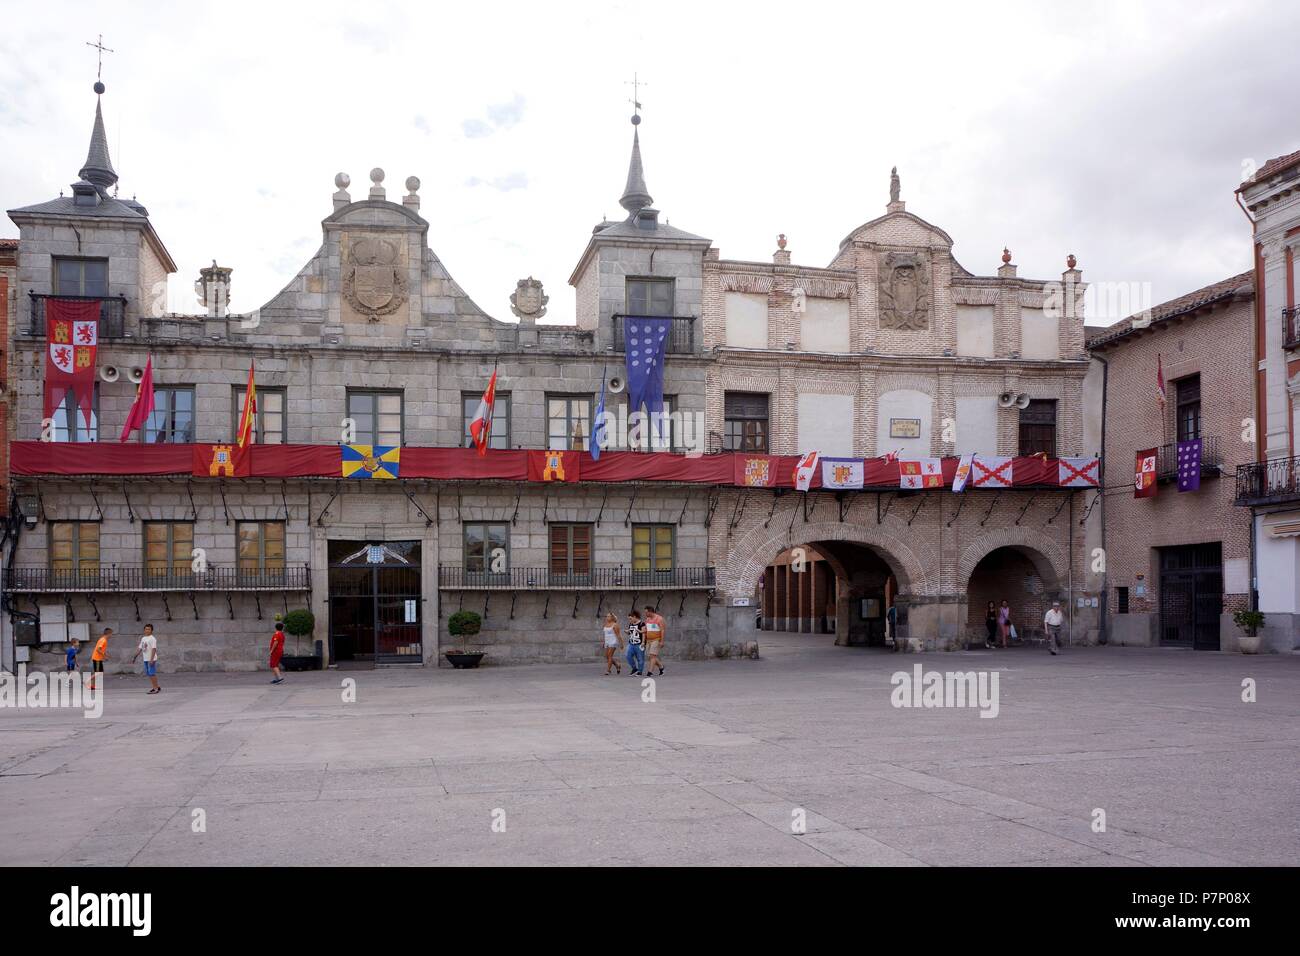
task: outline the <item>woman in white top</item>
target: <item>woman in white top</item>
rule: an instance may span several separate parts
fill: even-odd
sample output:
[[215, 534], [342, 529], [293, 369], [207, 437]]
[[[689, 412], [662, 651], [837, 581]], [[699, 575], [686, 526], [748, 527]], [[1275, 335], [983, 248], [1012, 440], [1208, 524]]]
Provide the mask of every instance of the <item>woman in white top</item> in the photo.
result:
[[604, 676], [609, 676], [612, 667], [621, 674], [621, 666], [614, 655], [623, 645], [620, 626], [616, 615], [611, 612], [605, 616], [603, 631], [603, 647], [606, 664]]

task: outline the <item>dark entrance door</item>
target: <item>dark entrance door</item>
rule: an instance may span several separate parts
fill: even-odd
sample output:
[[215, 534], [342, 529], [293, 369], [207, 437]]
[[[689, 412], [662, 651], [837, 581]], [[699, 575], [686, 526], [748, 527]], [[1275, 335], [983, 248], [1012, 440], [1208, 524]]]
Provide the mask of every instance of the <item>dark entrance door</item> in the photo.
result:
[[1222, 613], [1222, 580], [1221, 543], [1215, 543], [1158, 549], [1160, 557], [1160, 609], [1159, 616], [1160, 644], [1167, 646], [1187, 646], [1199, 649], [1217, 650], [1219, 646], [1220, 617]]
[[417, 663], [422, 662], [420, 572], [420, 541], [381, 542], [331, 541], [329, 545], [329, 589], [331, 660], [362, 665], [378, 663]]

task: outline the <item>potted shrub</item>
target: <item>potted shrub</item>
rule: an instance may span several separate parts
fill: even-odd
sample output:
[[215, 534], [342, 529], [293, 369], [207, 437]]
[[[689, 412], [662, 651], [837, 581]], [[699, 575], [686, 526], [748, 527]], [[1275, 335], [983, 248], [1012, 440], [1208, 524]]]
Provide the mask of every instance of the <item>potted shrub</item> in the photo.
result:
[[484, 655], [482, 652], [469, 652], [466, 639], [480, 633], [482, 618], [477, 612], [462, 610], [451, 615], [448, 621], [448, 633], [455, 638], [459, 638], [460, 650], [446, 652], [444, 656], [457, 669], [477, 667]]
[[1264, 614], [1256, 610], [1239, 610], [1233, 614], [1234, 623], [1243, 631], [1243, 635], [1239, 638], [1239, 648], [1243, 654], [1255, 654], [1259, 652], [1263, 637], [1257, 633], [1264, 623]]
[[[319, 670], [321, 662], [320, 657], [311, 641], [315, 625], [315, 618], [311, 610], [304, 608], [291, 611], [282, 619], [286, 633], [294, 639], [292, 655], [286, 654], [282, 659], [282, 665], [285, 670], [292, 671]], [[304, 639], [306, 639], [305, 652], [303, 647]]]

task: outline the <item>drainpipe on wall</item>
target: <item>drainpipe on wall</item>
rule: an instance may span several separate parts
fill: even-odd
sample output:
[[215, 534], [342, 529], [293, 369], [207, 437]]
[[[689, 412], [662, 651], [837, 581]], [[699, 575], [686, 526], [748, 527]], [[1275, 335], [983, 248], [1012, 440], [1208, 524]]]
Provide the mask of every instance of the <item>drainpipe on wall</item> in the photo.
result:
[[1104, 645], [1108, 644], [1109, 602], [1108, 571], [1109, 563], [1106, 535], [1106, 476], [1105, 471], [1107, 459], [1106, 435], [1109, 363], [1102, 355], [1095, 355], [1094, 358], [1102, 364], [1103, 370], [1102, 416], [1101, 429], [1101, 457], [1099, 491], [1101, 496], [1099, 517], [1103, 554], [1102, 579], [1102, 591], [1100, 603], [1099, 644]]

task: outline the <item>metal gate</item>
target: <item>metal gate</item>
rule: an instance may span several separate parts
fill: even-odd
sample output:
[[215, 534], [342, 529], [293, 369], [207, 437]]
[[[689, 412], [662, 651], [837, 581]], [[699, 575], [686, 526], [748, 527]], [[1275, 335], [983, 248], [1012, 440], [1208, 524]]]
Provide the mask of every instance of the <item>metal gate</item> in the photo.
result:
[[384, 542], [379, 544], [353, 541], [330, 541], [329, 591], [331, 660], [343, 663], [421, 663], [423, 659], [421, 629], [422, 617], [420, 551], [420, 542]]
[[1160, 557], [1159, 602], [1159, 625], [1160, 643], [1165, 646], [1186, 646], [1198, 649], [1220, 649], [1220, 619], [1223, 607], [1221, 543], [1216, 543], [1158, 549]]

